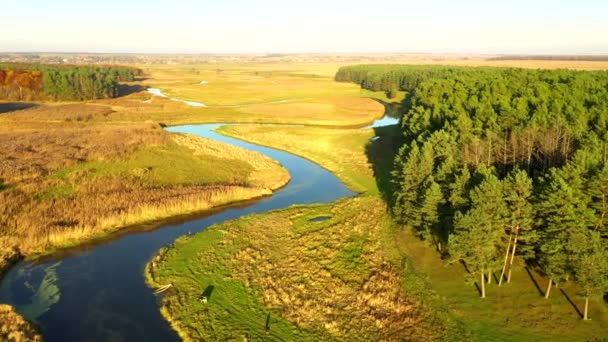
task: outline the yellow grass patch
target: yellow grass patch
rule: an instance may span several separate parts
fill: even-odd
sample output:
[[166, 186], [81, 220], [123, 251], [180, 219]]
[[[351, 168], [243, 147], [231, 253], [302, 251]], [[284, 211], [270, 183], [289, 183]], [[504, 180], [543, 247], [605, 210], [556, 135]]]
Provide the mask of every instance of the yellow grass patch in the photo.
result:
[[0, 340], [8, 342], [40, 342], [43, 340], [41, 336], [33, 326], [32, 324], [27, 321], [11, 307], [7, 305], [0, 304]]

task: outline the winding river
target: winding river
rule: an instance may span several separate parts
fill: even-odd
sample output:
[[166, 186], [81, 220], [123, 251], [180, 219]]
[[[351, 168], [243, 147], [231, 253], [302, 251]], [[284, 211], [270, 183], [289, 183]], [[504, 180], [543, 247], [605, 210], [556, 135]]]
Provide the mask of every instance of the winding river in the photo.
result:
[[222, 124], [170, 127], [167, 131], [190, 133], [263, 153], [282, 164], [290, 172], [291, 180], [287, 186], [277, 191], [270, 197], [217, 209], [200, 215], [174, 219], [154, 225], [143, 225], [115, 234], [108, 240], [72, 249], [34, 262], [22, 261], [8, 272], [0, 284], [0, 303], [12, 304], [27, 318], [38, 323], [47, 341], [175, 341], [179, 339], [159, 313], [159, 300], [146, 285], [143, 274], [146, 264], [161, 247], [169, 245], [179, 236], [203, 230], [213, 224], [247, 215], [290, 206], [295, 204], [328, 203], [356, 194], [349, 190], [330, 172], [310, 161], [289, 153], [249, 143], [221, 135], [213, 130]]

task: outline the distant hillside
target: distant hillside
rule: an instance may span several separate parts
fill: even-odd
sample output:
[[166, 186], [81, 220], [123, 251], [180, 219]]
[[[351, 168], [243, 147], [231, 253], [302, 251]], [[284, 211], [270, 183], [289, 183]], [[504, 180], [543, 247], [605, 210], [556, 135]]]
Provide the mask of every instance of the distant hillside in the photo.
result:
[[560, 61], [608, 61], [608, 55], [506, 55], [490, 58], [487, 60], [537, 60]]

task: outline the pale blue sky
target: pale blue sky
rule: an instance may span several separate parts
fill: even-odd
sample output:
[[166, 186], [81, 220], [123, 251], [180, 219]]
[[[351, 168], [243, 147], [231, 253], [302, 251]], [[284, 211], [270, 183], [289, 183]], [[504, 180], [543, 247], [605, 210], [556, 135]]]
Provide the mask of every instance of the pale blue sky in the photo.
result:
[[103, 0], [1, 0], [0, 51], [63, 51], [188, 53], [283, 52], [435, 52], [608, 54], [608, 0], [503, 0], [462, 0], [458, 1], [436, 0], [370, 0], [298, 0], [226, 0], [206, 1], [184, 0]]

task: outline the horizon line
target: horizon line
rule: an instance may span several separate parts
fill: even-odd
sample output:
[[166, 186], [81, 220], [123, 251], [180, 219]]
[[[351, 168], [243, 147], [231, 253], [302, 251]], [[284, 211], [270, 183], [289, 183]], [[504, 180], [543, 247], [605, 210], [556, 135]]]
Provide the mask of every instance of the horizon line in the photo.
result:
[[4, 51], [0, 50], [0, 54], [75, 54], [98, 55], [156, 55], [175, 56], [179, 55], [184, 56], [215, 56], [238, 55], [242, 56], [269, 55], [285, 56], [304, 55], [406, 55], [463, 55], [486, 56], [571, 56], [575, 57], [580, 56], [593, 56], [595, 57], [608, 56], [608, 53], [595, 53], [591, 52], [579, 53], [571, 53], [557, 52], [553, 53], [547, 52], [516, 52], [502, 53], [480, 52], [444, 52], [418, 51], [414, 52], [394, 51], [336, 51], [314, 52], [252, 52], [125, 52], [102, 52], [80, 51], [76, 50], [70, 51], [51, 50], [13, 51]]

